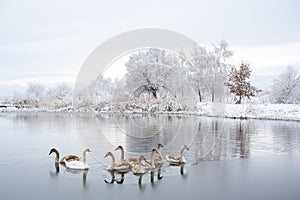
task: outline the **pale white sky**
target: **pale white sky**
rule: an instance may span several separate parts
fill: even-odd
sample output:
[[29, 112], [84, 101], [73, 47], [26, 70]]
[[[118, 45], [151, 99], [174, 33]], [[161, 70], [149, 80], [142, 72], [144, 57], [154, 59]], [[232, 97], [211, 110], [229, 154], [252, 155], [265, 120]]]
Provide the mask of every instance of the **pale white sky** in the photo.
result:
[[135, 0], [127, 1], [119, 0], [101, 1], [97, 0], [85, 1], [68, 0], [64, 1], [53, 0], [49, 1], [29, 0], [16, 1], [12, 0], [0, 0], [0, 7], [0, 92], [0, 96], [12, 94], [13, 90], [25, 85], [31, 81], [41, 81], [45, 83], [66, 82], [74, 82], [77, 74], [81, 66], [90, 53], [100, 44], [111, 37], [126, 31], [141, 28], [160, 28], [172, 30], [188, 36], [202, 46], [208, 46], [223, 39], [229, 42], [230, 47], [235, 51], [235, 55], [232, 59], [233, 64], [238, 64], [242, 59], [250, 62], [253, 70], [253, 81], [260, 85], [268, 85], [274, 76], [288, 65], [294, 65], [299, 68], [300, 64], [300, 1], [294, 0], [279, 1], [274, 0], [266, 1], [257, 0], [241, 1], [231, 0], [227, 1], [207, 0], [182, 1], [168, 0], [163, 1], [157, 0], [149, 1]]

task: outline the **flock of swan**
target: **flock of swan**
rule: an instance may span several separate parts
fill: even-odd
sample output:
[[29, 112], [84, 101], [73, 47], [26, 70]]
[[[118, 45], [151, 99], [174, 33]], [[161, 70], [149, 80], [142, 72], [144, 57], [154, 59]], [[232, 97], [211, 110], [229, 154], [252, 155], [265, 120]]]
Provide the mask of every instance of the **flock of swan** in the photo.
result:
[[[162, 167], [164, 162], [163, 158], [161, 154], [161, 149], [163, 146], [162, 144], [158, 144], [157, 148], [152, 149], [150, 159], [146, 159], [143, 155], [137, 158], [125, 158], [124, 148], [122, 146], [118, 146], [114, 151], [121, 151], [120, 159], [117, 163], [114, 155], [111, 151], [107, 152], [104, 158], [111, 157], [111, 165], [106, 169], [114, 172], [125, 173], [131, 171], [136, 175], [146, 174], [150, 170], [154, 170]], [[85, 170], [89, 168], [86, 158], [86, 153], [91, 152], [89, 148], [84, 148], [83, 150], [82, 159], [75, 155], [67, 155], [59, 159], [60, 155], [58, 149], [52, 148], [48, 154], [56, 153], [55, 162], [57, 164], [61, 164], [66, 166], [66, 168], [78, 170]], [[167, 155], [166, 158], [167, 162], [171, 165], [180, 165], [186, 163], [184, 156], [184, 150], [189, 150], [188, 145], [182, 145], [179, 155]]]

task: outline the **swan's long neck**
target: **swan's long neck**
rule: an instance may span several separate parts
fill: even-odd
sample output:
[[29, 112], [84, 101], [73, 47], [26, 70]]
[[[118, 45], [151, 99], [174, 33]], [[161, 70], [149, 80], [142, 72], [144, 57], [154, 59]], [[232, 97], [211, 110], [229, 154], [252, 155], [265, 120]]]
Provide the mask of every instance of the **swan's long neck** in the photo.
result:
[[185, 148], [186, 147], [182, 147], [180, 153], [180, 154], [182, 158], [184, 153]]
[[124, 161], [124, 150], [125, 149], [121, 148], [121, 161]]
[[160, 147], [159, 145], [157, 150], [158, 152], [159, 157], [158, 155], [159, 160], [160, 159], [162, 159], [161, 150], [160, 152]]
[[155, 151], [152, 151], [151, 153], [150, 160], [150, 164], [152, 168], [155, 168], [154, 159], [154, 155]]
[[86, 148], [83, 152], [83, 163], [86, 164], [86, 150], [87, 152]]
[[156, 152], [152, 151], [151, 153], [150, 160], [150, 164], [153, 165], [154, 157], [154, 153]]
[[112, 159], [112, 163], [111, 166], [114, 166], [115, 164], [115, 158], [113, 154], [108, 154], [110, 155]]
[[56, 156], [55, 161], [57, 163], [59, 163], [59, 159], [60, 155], [58, 151], [56, 150], [52, 152], [55, 152]]
[[139, 160], [138, 167], [138, 171], [140, 171], [142, 166], [142, 159], [144, 158], [140, 157]]

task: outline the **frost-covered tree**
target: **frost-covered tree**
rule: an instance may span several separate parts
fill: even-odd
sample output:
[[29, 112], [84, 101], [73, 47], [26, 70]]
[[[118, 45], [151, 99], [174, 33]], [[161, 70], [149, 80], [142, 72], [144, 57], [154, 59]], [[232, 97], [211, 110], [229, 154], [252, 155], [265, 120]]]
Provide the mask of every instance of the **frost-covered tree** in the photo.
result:
[[250, 65], [246, 63], [242, 63], [239, 67], [238, 69], [234, 67], [232, 67], [229, 73], [229, 79], [226, 83], [231, 93], [235, 94], [235, 98], [236, 104], [240, 104], [245, 97], [249, 99], [252, 97], [256, 96], [257, 93], [262, 91], [251, 85], [250, 81], [247, 79], [249, 79], [251, 74]]
[[202, 102], [204, 97], [204, 93], [206, 92], [208, 87], [207, 83], [207, 79], [206, 73], [208, 69], [209, 56], [205, 48], [203, 47], [198, 46], [194, 46], [194, 47], [191, 53], [192, 59], [191, 61], [192, 65], [188, 66], [189, 71], [188, 76], [188, 78], [193, 86], [195, 92], [198, 96], [200, 102]]
[[228, 73], [228, 67], [230, 66], [227, 62], [228, 58], [230, 58], [234, 53], [228, 49], [228, 44], [224, 39], [218, 44], [214, 46], [213, 50], [208, 52], [205, 47], [200, 47], [195, 45], [195, 46], [191, 53], [192, 59], [191, 61], [192, 65], [189, 69], [190, 73], [189, 74], [189, 79], [194, 87], [195, 93], [197, 93], [199, 98], [200, 103], [208, 94], [213, 103], [216, 99], [216, 94], [221, 87], [222, 89]]
[[116, 79], [114, 82], [114, 86], [113, 95], [112, 93], [113, 100], [121, 100], [125, 98], [127, 99], [129, 95], [126, 85], [126, 81], [125, 78], [121, 78], [123, 79]]
[[96, 82], [95, 91], [95, 97], [97, 101], [101, 101], [110, 100], [112, 97], [113, 92], [114, 88], [115, 87], [113, 82], [111, 78], [107, 78], [103, 77], [104, 76], [100, 74], [97, 78]]
[[278, 77], [273, 80], [273, 83], [271, 87], [270, 100], [274, 103], [299, 103], [300, 101], [300, 77], [299, 73], [297, 69], [291, 66], [290, 66], [278, 76]]
[[44, 94], [45, 88], [43, 84], [34, 82], [30, 82], [29, 84], [28, 82], [28, 86], [26, 92], [26, 93], [29, 98], [32, 98], [36, 100], [41, 100]]
[[178, 58], [174, 55], [172, 53], [168, 53], [164, 50], [153, 48], [144, 51], [140, 51], [130, 56], [129, 61], [125, 65], [127, 69], [128, 73], [126, 75], [126, 84], [130, 92], [135, 96], [139, 96], [144, 93], [150, 93], [154, 98], [158, 98], [158, 92], [161, 91], [175, 95], [176, 95], [176, 80], [178, 80], [178, 72], [180, 64]]
[[64, 107], [71, 104], [71, 98], [72, 90], [70, 86], [68, 84], [64, 83], [61, 83], [56, 86], [56, 87], [48, 89], [47, 94], [48, 103], [56, 108], [60, 107]]
[[212, 102], [215, 102], [216, 94], [221, 92], [223, 92], [219, 90], [222, 89], [227, 77], [229, 68], [231, 65], [227, 63], [227, 60], [233, 55], [233, 51], [228, 50], [228, 44], [225, 40], [221, 40], [217, 45], [214, 45], [214, 50], [210, 52], [209, 53], [208, 65], [208, 69], [206, 72], [207, 82], [209, 86], [208, 88], [210, 92]]

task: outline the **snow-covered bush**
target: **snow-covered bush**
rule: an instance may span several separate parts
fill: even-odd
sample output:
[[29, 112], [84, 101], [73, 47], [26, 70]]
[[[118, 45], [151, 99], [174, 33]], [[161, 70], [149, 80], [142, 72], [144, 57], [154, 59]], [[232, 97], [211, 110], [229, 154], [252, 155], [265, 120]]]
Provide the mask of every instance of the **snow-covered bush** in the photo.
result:
[[286, 103], [284, 104], [292, 103], [296, 103], [296, 104], [300, 103], [300, 77], [299, 73], [297, 69], [291, 66], [290, 66], [278, 76], [278, 77], [273, 80], [273, 83], [271, 87], [270, 99], [272, 103]]
[[67, 107], [71, 105], [72, 103], [72, 90], [70, 86], [65, 83], [61, 83], [56, 86], [56, 87], [48, 89], [46, 96], [47, 102], [48, 102], [46, 106], [56, 109], [61, 108]]

